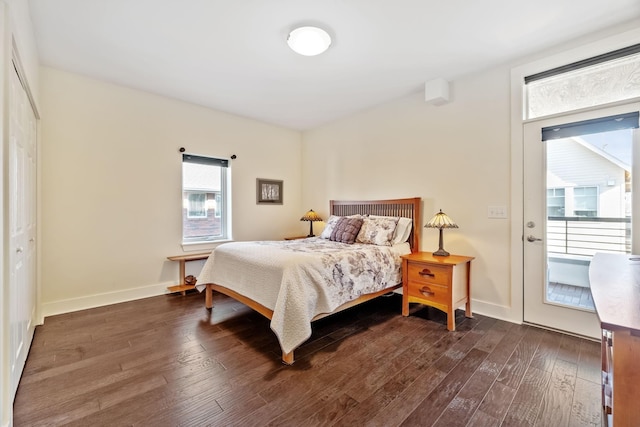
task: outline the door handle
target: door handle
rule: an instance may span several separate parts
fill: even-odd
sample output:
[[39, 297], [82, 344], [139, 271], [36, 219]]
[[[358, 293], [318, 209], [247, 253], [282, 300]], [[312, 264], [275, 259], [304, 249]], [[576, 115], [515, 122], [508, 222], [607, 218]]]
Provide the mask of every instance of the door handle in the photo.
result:
[[527, 236], [527, 238], [528, 242], [542, 241], [542, 239], [541, 238], [537, 238], [531, 235]]

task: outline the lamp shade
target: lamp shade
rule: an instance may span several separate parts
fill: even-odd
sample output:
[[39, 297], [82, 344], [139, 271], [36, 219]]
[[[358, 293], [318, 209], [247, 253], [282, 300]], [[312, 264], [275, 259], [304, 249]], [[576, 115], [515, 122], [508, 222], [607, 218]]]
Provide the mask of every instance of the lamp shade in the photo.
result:
[[438, 256], [450, 256], [449, 252], [445, 251], [443, 247], [443, 228], [458, 228], [458, 225], [440, 209], [440, 211], [433, 216], [427, 223], [424, 228], [435, 228], [439, 229], [439, 249], [435, 252], [433, 252], [433, 255]]
[[316, 212], [311, 209], [303, 215], [300, 219], [300, 221], [322, 221], [322, 219]]
[[459, 228], [458, 225], [440, 209], [440, 211], [433, 216], [427, 223], [424, 228]]
[[313, 228], [313, 222], [318, 221], [322, 221], [322, 219], [316, 212], [311, 209], [305, 213], [300, 219], [300, 221], [309, 221], [310, 223], [309, 235], [306, 237], [314, 237]]

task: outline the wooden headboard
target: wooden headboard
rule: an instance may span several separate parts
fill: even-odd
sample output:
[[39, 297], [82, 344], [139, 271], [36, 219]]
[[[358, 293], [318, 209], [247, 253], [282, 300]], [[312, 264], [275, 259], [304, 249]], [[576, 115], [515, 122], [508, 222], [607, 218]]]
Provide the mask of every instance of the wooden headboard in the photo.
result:
[[364, 215], [395, 216], [399, 216], [413, 219], [413, 225], [409, 241], [412, 252], [417, 252], [420, 250], [421, 210], [421, 197], [414, 198], [383, 200], [355, 201], [350, 201], [330, 200], [330, 214], [340, 216], [346, 216], [358, 214]]

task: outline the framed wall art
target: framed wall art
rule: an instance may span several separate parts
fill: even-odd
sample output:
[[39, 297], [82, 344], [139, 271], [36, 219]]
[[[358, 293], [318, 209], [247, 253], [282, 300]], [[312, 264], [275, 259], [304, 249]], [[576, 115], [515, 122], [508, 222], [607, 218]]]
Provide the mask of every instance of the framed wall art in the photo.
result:
[[283, 180], [276, 180], [257, 178], [256, 183], [256, 200], [257, 204], [266, 204], [279, 205], [283, 204]]

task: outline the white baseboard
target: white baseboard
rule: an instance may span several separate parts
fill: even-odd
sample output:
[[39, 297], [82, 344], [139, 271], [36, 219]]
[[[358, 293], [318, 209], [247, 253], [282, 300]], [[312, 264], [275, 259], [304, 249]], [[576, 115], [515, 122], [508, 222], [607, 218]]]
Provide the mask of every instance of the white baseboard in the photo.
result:
[[[172, 282], [168, 282], [163, 284], [158, 284], [142, 287], [69, 299], [64, 300], [60, 300], [42, 304], [41, 311], [43, 318], [49, 316], [77, 311], [144, 298], [167, 294], [167, 287], [176, 284]], [[510, 307], [478, 300], [472, 300], [472, 312], [513, 323], [522, 324], [523, 319], [514, 317], [514, 310]], [[401, 294], [402, 290], [398, 289], [396, 292]]]
[[472, 312], [489, 317], [505, 321], [512, 323], [521, 324], [523, 323], [523, 319], [519, 318], [511, 307], [477, 300], [472, 300], [471, 306]]
[[44, 303], [41, 305], [41, 313], [43, 318], [50, 316], [98, 307], [113, 304], [139, 299], [161, 295], [167, 293], [167, 287], [176, 284], [172, 282], [158, 284], [112, 292], [92, 295]]

